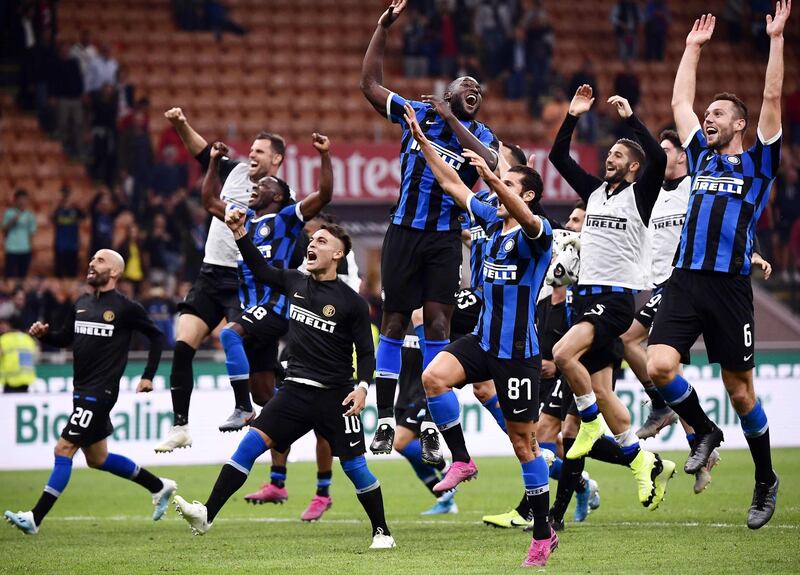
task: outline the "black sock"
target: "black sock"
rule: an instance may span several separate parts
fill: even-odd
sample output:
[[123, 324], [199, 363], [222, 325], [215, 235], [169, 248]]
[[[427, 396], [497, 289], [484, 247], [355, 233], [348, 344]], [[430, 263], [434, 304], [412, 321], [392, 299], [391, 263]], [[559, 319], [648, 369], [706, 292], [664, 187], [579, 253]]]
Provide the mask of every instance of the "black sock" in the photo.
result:
[[683, 401], [669, 406], [694, 429], [696, 434], [706, 434], [713, 430], [715, 425], [708, 417], [702, 408], [695, 390], [692, 388], [690, 393]]
[[434, 493], [433, 487], [440, 481], [440, 477], [434, 476], [424, 482], [426, 486], [433, 495], [438, 498], [441, 495], [435, 492]]
[[380, 486], [367, 492], [363, 493], [357, 493], [357, 497], [369, 518], [371, 522], [373, 535], [378, 534], [378, 529], [382, 530], [383, 534], [390, 535], [390, 531], [386, 523], [381, 489]]
[[604, 435], [594, 444], [588, 455], [592, 459], [617, 465], [628, 465], [627, 458], [618, 443], [609, 437]]
[[548, 522], [549, 500], [549, 489], [542, 492], [539, 489], [535, 490], [526, 490], [526, 495], [533, 519], [533, 539], [541, 540], [550, 538], [550, 526]]
[[[561, 520], [566, 512], [576, 486], [579, 482], [585, 465], [585, 458], [574, 460], [565, 458], [562, 463], [561, 476], [558, 482], [557, 490], [555, 499], [551, 513], [555, 519]], [[571, 448], [575, 441], [575, 438], [563, 438], [563, 445], [565, 454]]]
[[317, 488], [316, 495], [324, 497], [329, 497], [329, 493], [332, 477], [332, 471], [325, 472], [317, 472]]
[[385, 418], [394, 417], [394, 408], [395, 394], [398, 382], [398, 378], [379, 377], [375, 377], [376, 385], [376, 404], [379, 418]]
[[443, 459], [433, 467], [438, 471], [443, 472], [447, 466], [447, 465], [444, 459]]
[[235, 381], [231, 381], [231, 385], [233, 389], [236, 403], [235, 407], [244, 411], [251, 412], [254, 410], [250, 399], [249, 388], [249, 384], [248, 380], [237, 380]]
[[770, 485], [774, 484], [775, 476], [772, 466], [769, 432], [768, 428], [763, 434], [756, 437], [746, 437], [755, 467], [755, 481]]
[[145, 468], [140, 468], [136, 476], [132, 478], [132, 481], [144, 487], [152, 493], [156, 493], [163, 488], [163, 483], [160, 478], [154, 475]]
[[213, 489], [205, 505], [207, 509], [207, 519], [208, 523], [212, 523], [219, 511], [231, 496], [243, 486], [248, 476], [235, 468], [229, 464], [225, 464], [221, 470]]
[[529, 521], [532, 519], [532, 515], [531, 502], [528, 496], [526, 491], [522, 497], [518, 505], [515, 509], [520, 516]]
[[440, 432], [451, 452], [454, 461], [466, 462], [470, 462], [470, 457], [466, 447], [462, 428], [460, 422], [445, 430]]
[[48, 492], [44, 491], [41, 495], [38, 501], [32, 511], [34, 517], [34, 521], [37, 526], [41, 524], [44, 518], [49, 512], [57, 500], [57, 497]]
[[170, 388], [172, 399], [175, 425], [186, 425], [188, 421], [189, 407], [193, 386], [193, 378], [192, 361], [196, 351], [184, 341], [178, 341], [175, 346], [172, 367], [170, 377]]
[[285, 486], [285, 482], [287, 473], [287, 468], [284, 466], [280, 466], [272, 465], [270, 469], [271, 483], [277, 487], [282, 488]]
[[649, 381], [642, 384], [646, 393], [649, 397], [651, 401], [651, 405], [653, 410], [659, 410], [667, 408], [668, 406], [658, 391], [656, 386], [651, 382], [653, 381]]

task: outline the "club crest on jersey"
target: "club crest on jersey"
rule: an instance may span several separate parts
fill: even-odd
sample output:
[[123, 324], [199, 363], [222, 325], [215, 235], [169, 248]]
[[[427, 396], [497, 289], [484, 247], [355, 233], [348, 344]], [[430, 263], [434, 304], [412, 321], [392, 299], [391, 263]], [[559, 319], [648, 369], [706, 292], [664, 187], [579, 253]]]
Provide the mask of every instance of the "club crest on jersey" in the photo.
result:
[[741, 177], [723, 176], [697, 175], [692, 186], [692, 191], [709, 192], [717, 192], [728, 193], [738, 195], [742, 195], [744, 186], [744, 181]]
[[510, 252], [514, 249], [515, 245], [515, 242], [513, 238], [508, 238], [503, 244], [503, 248], [506, 253]]
[[259, 230], [258, 232], [261, 237], [265, 237], [269, 235], [271, 231], [270, 227], [267, 225], [263, 225]]
[[332, 305], [325, 305], [323, 308], [323, 315], [326, 317], [332, 317], [336, 312], [335, 307]]
[[[464, 157], [451, 151], [432, 141], [428, 142], [443, 160], [451, 167], [458, 171], [464, 163], [465, 159]], [[416, 151], [420, 149], [417, 141], [413, 139], [411, 146], [411, 150]]]
[[485, 280], [515, 281], [517, 278], [517, 265], [515, 264], [506, 265], [493, 263], [488, 261], [484, 262], [483, 273]]
[[115, 315], [113, 311], [109, 310], [106, 310], [103, 314], [103, 319], [107, 322], [111, 322], [115, 319]]
[[736, 165], [740, 164], [741, 162], [740, 158], [737, 156], [727, 156], [725, 159], [729, 164]]

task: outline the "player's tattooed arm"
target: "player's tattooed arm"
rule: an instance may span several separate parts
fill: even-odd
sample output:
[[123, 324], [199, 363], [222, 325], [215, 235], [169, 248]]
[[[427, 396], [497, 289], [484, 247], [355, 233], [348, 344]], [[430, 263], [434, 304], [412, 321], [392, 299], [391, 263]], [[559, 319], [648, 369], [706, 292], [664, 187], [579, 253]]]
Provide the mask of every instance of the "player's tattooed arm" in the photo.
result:
[[774, 18], [769, 13], [766, 17], [766, 31], [770, 38], [770, 48], [766, 74], [762, 105], [758, 125], [760, 135], [768, 142], [777, 135], [781, 128], [781, 99], [784, 71], [784, 42], [783, 31], [791, 10], [791, 0], [779, 0], [776, 5]]
[[678, 134], [683, 143], [700, 122], [693, 109], [696, 89], [696, 75], [702, 46], [710, 40], [713, 34], [715, 23], [715, 17], [711, 14], [705, 14], [695, 21], [692, 29], [686, 39], [686, 46], [676, 74], [673, 90], [672, 103], [672, 108]]
[[486, 146], [469, 130], [464, 126], [452, 112], [449, 102], [446, 100], [434, 95], [422, 95], [420, 100], [424, 103], [430, 104], [434, 109], [447, 123], [456, 136], [463, 149], [471, 150], [482, 157], [493, 171], [497, 168], [499, 157], [498, 153]]
[[211, 146], [210, 155], [210, 162], [202, 183], [201, 192], [201, 199], [204, 209], [213, 216], [221, 220], [225, 220], [225, 203], [219, 198], [222, 185], [219, 174], [218, 166], [222, 157], [226, 155], [229, 151], [228, 147], [222, 142], [216, 142]]
[[333, 171], [330, 153], [330, 141], [328, 137], [315, 132], [312, 136], [312, 144], [319, 153], [321, 158], [321, 166], [319, 190], [311, 194], [302, 200], [299, 207], [303, 216], [306, 221], [314, 217], [331, 201], [333, 193]]
[[443, 191], [451, 196], [460, 207], [465, 208], [472, 191], [462, 182], [456, 171], [445, 162], [431, 145], [429, 141], [422, 131], [416, 118], [415, 111], [410, 104], [406, 103], [404, 117], [413, 136], [419, 145], [428, 165]]
[[541, 218], [532, 212], [527, 203], [535, 197], [535, 192], [531, 190], [525, 190], [522, 197], [511, 191], [504, 182], [491, 170], [482, 157], [469, 150], [465, 150], [464, 155], [476, 169], [479, 175], [496, 195], [501, 203], [505, 206], [509, 213], [520, 225], [528, 237], [534, 238], [539, 236], [542, 224]]
[[405, 8], [407, 0], [392, 0], [390, 6], [381, 16], [366, 52], [362, 65], [360, 88], [364, 95], [377, 111], [383, 115], [385, 111], [387, 99], [391, 92], [383, 86], [383, 62], [386, 43], [389, 27], [394, 23]]

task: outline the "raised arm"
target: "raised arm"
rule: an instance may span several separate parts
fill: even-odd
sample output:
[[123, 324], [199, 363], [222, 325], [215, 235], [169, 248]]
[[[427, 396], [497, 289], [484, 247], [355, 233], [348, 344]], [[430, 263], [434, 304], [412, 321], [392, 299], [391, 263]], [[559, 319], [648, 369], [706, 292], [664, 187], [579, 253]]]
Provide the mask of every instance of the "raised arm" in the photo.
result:
[[695, 21], [692, 29], [686, 39], [686, 46], [676, 74], [673, 90], [672, 103], [672, 108], [678, 134], [682, 142], [686, 141], [692, 131], [700, 122], [694, 111], [693, 106], [696, 89], [696, 75], [702, 46], [709, 41], [713, 34], [715, 23], [715, 17], [710, 14], [705, 14]]
[[386, 104], [390, 91], [383, 86], [383, 60], [389, 27], [395, 22], [405, 7], [407, 0], [392, 0], [390, 6], [380, 17], [375, 31], [371, 39], [362, 64], [360, 87], [363, 94], [378, 112], [385, 116]]
[[225, 222], [232, 231], [244, 262], [248, 267], [257, 281], [267, 284], [281, 291], [285, 290], [286, 279], [285, 274], [286, 270], [281, 270], [268, 264], [263, 256], [247, 234], [244, 226], [245, 212], [237, 207], [228, 211], [225, 217]]
[[418, 143], [428, 165], [443, 191], [451, 196], [460, 207], [466, 209], [471, 191], [461, 180], [456, 171], [445, 162], [431, 145], [418, 124], [414, 110], [410, 104], [406, 104], [404, 117], [414, 138]]
[[549, 155], [549, 160], [567, 182], [586, 203], [591, 193], [602, 184], [602, 180], [586, 172], [570, 155], [571, 138], [580, 116], [591, 108], [594, 101], [593, 92], [591, 86], [584, 84], [578, 88], [570, 104], [569, 111], [558, 132]]
[[315, 132], [312, 136], [312, 144], [319, 153], [321, 158], [321, 166], [319, 190], [311, 194], [302, 200], [299, 207], [304, 219], [307, 221], [314, 217], [331, 201], [333, 193], [333, 173], [332, 164], [330, 156], [330, 141], [327, 136]]
[[209, 143], [190, 126], [184, 113], [180, 107], [175, 107], [166, 111], [164, 115], [175, 129], [182, 141], [184, 145], [192, 156], [198, 156]]
[[533, 238], [538, 237], [541, 231], [542, 223], [541, 218], [533, 213], [523, 198], [510, 190], [506, 185], [488, 166], [481, 157], [471, 151], [465, 151], [464, 155], [476, 169], [480, 176], [497, 196], [500, 203], [505, 206], [509, 213], [521, 226], [527, 236]]
[[221, 220], [225, 221], [225, 204], [220, 198], [220, 192], [222, 185], [219, 174], [218, 168], [221, 157], [228, 153], [228, 148], [223, 142], [215, 142], [211, 147], [209, 164], [204, 177], [201, 188], [201, 199], [204, 209], [213, 216]]
[[772, 140], [779, 132], [781, 128], [781, 98], [784, 70], [784, 61], [783, 50], [784, 42], [783, 31], [791, 10], [791, 0], [779, 0], [776, 6], [774, 19], [770, 14], [766, 16], [767, 26], [766, 31], [770, 38], [770, 48], [761, 110], [758, 125], [761, 136], [767, 141]]

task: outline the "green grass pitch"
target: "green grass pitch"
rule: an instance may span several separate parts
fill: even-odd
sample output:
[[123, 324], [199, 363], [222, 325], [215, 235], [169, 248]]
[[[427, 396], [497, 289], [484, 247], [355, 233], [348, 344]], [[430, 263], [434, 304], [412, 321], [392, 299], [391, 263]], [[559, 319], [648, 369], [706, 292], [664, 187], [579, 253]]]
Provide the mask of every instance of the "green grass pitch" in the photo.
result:
[[[434, 502], [405, 461], [373, 461], [369, 465], [382, 482], [388, 521], [399, 546], [394, 550], [369, 551], [370, 528], [346, 477], [336, 465], [332, 493], [335, 504], [320, 523], [304, 524], [298, 518], [314, 491], [314, 464], [300, 463], [289, 465], [289, 500], [284, 506], [249, 506], [241, 497], [256, 488], [268, 473], [263, 465], [257, 465], [243, 489], [230, 500], [207, 535], [196, 538], [171, 507], [166, 518], [157, 524], [148, 519], [152, 509], [149, 495], [140, 487], [100, 471], [74, 470], [71, 483], [36, 536], [26, 536], [9, 525], [0, 525], [0, 573], [39, 574], [152, 574], [261, 573], [358, 574], [501, 573], [518, 572], [530, 541], [524, 532], [489, 528], [480, 523], [482, 514], [507, 511], [517, 502], [521, 492], [520, 466], [509, 457], [479, 459], [480, 479], [462, 486], [457, 496], [460, 514], [429, 518], [418, 515]], [[668, 453], [679, 465], [662, 508], [651, 513], [637, 503], [634, 481], [627, 470], [591, 461], [586, 467], [599, 482], [603, 505], [582, 524], [568, 524], [546, 570], [555, 573], [798, 573], [800, 564], [800, 449], [779, 449], [772, 454], [781, 479], [778, 508], [770, 524], [755, 533], [746, 528], [745, 519], [753, 488], [752, 465], [747, 451], [723, 451], [721, 464], [714, 470], [712, 485], [701, 495], [692, 493], [692, 478], [680, 472], [686, 453]], [[48, 476], [48, 471], [0, 472], [0, 509], [31, 509]], [[156, 473], [178, 480], [179, 491], [186, 499], [206, 499], [220, 466], [152, 468]]]

